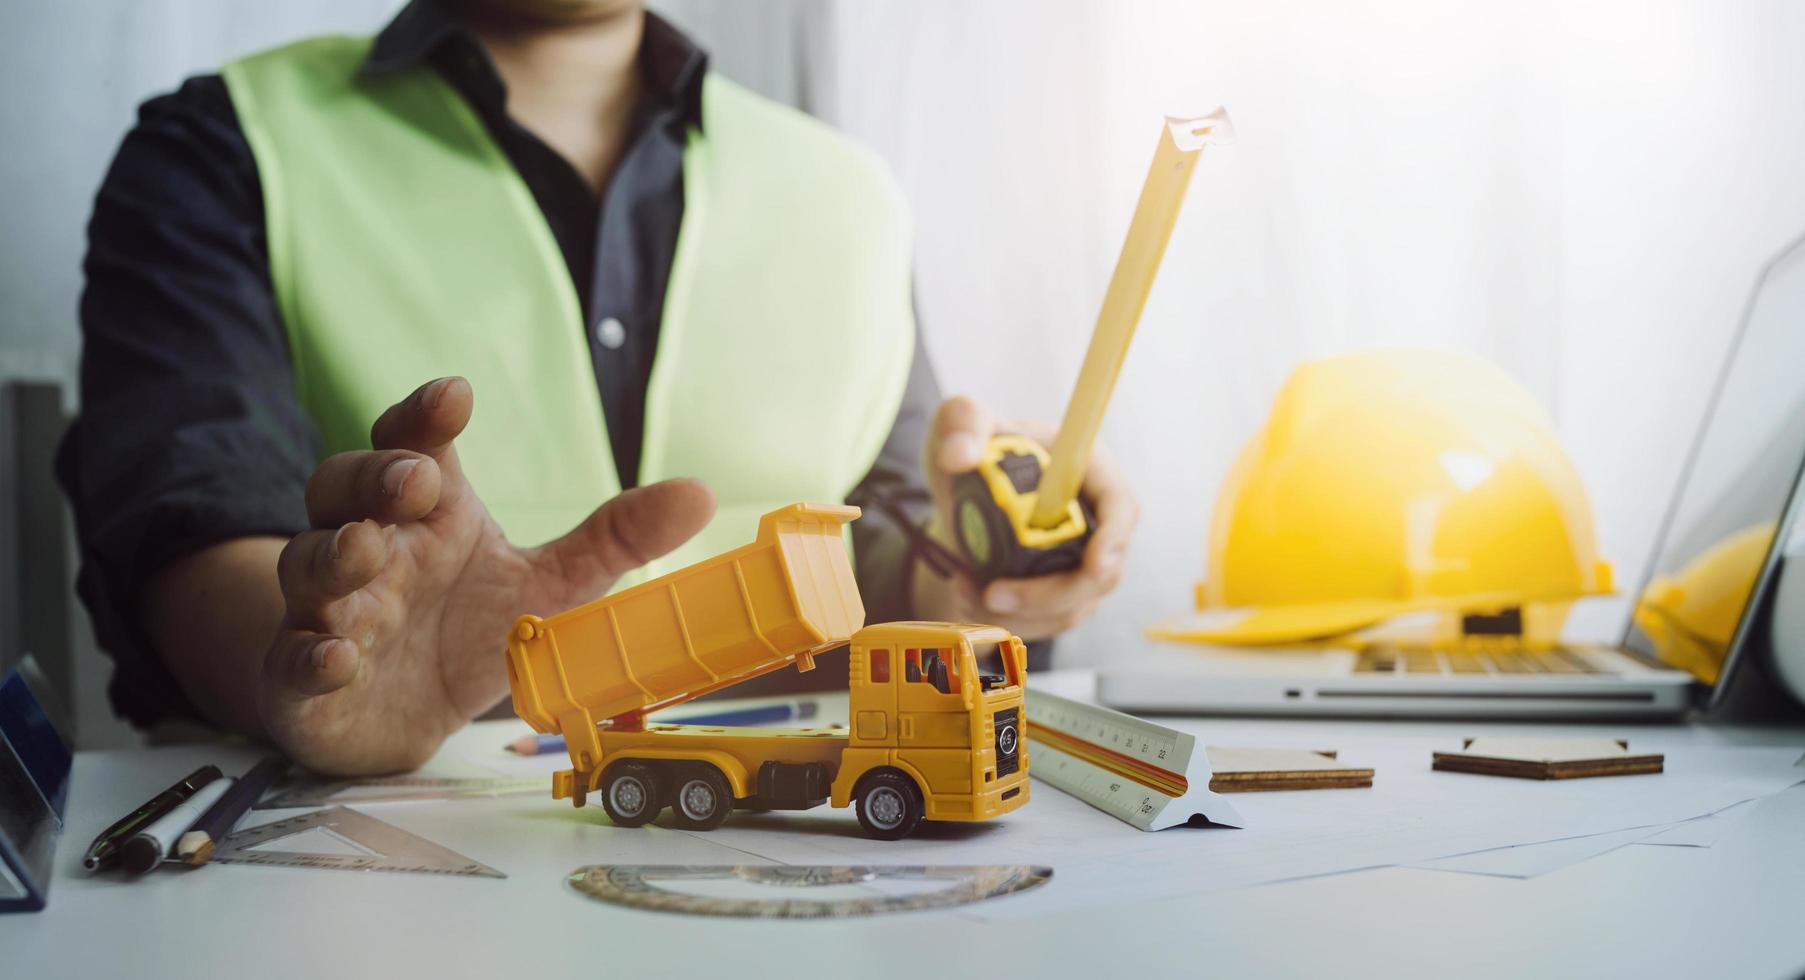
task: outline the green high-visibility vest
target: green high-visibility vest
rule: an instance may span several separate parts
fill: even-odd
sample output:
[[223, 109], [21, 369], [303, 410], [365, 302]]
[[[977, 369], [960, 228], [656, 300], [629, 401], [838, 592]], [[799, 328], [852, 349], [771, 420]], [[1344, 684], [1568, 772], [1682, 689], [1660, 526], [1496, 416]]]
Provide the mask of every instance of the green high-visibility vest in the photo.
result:
[[[264, 195], [271, 276], [290, 345], [298, 396], [323, 435], [325, 453], [369, 447], [369, 427], [384, 409], [429, 379], [458, 373], [475, 388], [475, 415], [456, 448], [476, 491], [515, 544], [532, 545], [562, 535], [619, 489], [577, 295], [556, 242], [526, 185], [467, 104], [431, 67], [377, 76], [359, 75], [369, 40], [336, 37], [309, 40], [233, 62], [222, 73], [257, 163]], [[873, 464], [900, 405], [913, 347], [909, 225], [899, 192], [876, 157], [813, 120], [709, 74], [703, 84], [703, 127], [689, 130], [684, 159], [685, 204], [647, 398], [640, 482], [687, 475], [707, 481], [719, 499], [718, 515], [702, 535], [646, 572], [672, 569], [751, 540], [759, 514], [789, 502], [840, 502]]]

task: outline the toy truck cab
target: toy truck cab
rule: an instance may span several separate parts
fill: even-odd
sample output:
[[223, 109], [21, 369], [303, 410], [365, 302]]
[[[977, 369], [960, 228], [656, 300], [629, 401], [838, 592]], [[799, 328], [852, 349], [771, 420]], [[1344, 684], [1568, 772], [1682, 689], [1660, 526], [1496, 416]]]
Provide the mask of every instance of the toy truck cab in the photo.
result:
[[865, 627], [852, 636], [849, 652], [849, 740], [831, 791], [834, 806], [854, 803], [867, 833], [877, 837], [905, 836], [921, 819], [971, 821], [988, 819], [1026, 804], [1029, 794], [1023, 712], [1026, 651], [1021, 641], [999, 627], [964, 624], [905, 622]]

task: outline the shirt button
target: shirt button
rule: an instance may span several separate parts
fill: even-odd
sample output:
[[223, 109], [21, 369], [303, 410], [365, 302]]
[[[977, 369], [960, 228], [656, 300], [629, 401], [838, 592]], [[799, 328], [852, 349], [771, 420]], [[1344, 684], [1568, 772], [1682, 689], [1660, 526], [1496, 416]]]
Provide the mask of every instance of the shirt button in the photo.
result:
[[623, 346], [626, 339], [625, 327], [620, 320], [614, 317], [607, 317], [598, 324], [595, 331], [597, 341], [605, 348], [609, 350], [616, 350]]

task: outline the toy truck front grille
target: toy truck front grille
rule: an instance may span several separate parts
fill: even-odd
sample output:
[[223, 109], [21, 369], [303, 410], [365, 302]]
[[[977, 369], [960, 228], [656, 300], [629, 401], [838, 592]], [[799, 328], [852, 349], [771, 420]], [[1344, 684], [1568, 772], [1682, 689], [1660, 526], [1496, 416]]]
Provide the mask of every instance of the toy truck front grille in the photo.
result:
[[999, 777], [1016, 773], [1019, 768], [1020, 730], [1017, 707], [995, 712], [994, 721], [996, 760], [996, 770]]

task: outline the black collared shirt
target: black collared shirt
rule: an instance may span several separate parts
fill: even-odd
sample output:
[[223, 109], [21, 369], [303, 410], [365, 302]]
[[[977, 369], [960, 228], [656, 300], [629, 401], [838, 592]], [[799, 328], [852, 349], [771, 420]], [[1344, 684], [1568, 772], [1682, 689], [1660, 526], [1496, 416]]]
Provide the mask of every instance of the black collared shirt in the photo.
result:
[[529, 187], [558, 243], [579, 298], [617, 470], [624, 488], [636, 485], [643, 440], [645, 400], [684, 203], [682, 163], [687, 127], [702, 128], [701, 93], [707, 58], [686, 36], [655, 15], [646, 15], [640, 58], [642, 97], [633, 117], [628, 144], [600, 196], [567, 160], [508, 114], [506, 86], [479, 39], [440, 4], [415, 0], [376, 38], [361, 70], [367, 74], [399, 73], [428, 63], [447, 78], [473, 108]]
[[[142, 634], [139, 593], [151, 576], [174, 560], [235, 536], [296, 534], [307, 527], [302, 490], [320, 454], [320, 436], [296, 398], [286, 339], [268, 269], [262, 196], [257, 166], [221, 78], [209, 74], [143, 104], [95, 200], [82, 296], [82, 415], [62, 445], [57, 474], [75, 509], [83, 559], [78, 587], [94, 619], [97, 635], [118, 666], [110, 689], [116, 710], [140, 724], [194, 712]], [[624, 487], [637, 483], [646, 394], [683, 207], [682, 162], [687, 128], [703, 126], [701, 91], [707, 56], [679, 31], [648, 12], [639, 59], [642, 93], [626, 149], [599, 196], [566, 160], [507, 113], [505, 85], [479, 40], [437, 2], [413, 0], [376, 39], [362, 70], [378, 74], [430, 64], [467, 99], [527, 184], [559, 245], [579, 297], [615, 460]], [[907, 499], [918, 512], [923, 495], [918, 455], [939, 391], [918, 341], [904, 403], [880, 459], [848, 501], [866, 506], [874, 492]], [[858, 576], [873, 621], [907, 618], [908, 548], [894, 527], [876, 515], [853, 526]]]

